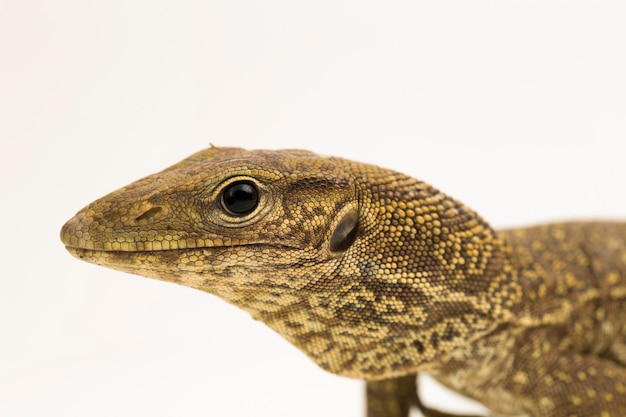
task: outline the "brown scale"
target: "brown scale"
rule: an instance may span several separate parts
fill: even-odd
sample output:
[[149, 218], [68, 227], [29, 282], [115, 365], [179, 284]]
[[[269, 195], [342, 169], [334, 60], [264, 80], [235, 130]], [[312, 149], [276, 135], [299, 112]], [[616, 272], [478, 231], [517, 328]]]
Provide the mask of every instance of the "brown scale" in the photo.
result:
[[427, 184], [394, 171], [333, 157], [322, 157], [306, 151], [257, 151], [210, 147], [161, 172], [135, 182], [87, 206], [63, 226], [61, 240], [75, 257], [104, 266], [192, 287], [217, 295], [245, 310], [287, 339], [323, 368], [336, 374], [367, 380], [368, 417], [407, 416], [410, 408], [417, 405], [427, 417], [449, 415], [423, 406], [416, 393], [415, 374], [426, 371], [452, 389], [474, 398], [499, 414], [550, 417], [590, 416], [621, 417], [626, 416], [626, 223], [565, 223], [496, 232], [473, 211]]

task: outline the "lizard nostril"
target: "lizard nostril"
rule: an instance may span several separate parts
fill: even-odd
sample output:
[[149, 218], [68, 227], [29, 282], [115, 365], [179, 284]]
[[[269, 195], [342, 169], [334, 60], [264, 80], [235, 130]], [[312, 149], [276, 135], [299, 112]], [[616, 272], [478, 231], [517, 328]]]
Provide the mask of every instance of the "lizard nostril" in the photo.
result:
[[144, 212], [144, 213], [135, 218], [135, 222], [139, 222], [145, 220], [150, 220], [159, 214], [163, 211], [162, 207], [156, 206], [157, 207], [152, 207]]

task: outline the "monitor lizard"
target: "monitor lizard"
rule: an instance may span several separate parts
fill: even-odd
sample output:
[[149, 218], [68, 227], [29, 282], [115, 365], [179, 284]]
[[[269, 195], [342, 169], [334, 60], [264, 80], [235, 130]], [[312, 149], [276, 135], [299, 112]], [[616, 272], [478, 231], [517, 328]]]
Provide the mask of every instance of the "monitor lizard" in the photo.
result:
[[243, 309], [276, 331], [330, 373], [366, 380], [368, 417], [405, 417], [414, 403], [428, 416], [449, 415], [424, 406], [416, 394], [415, 375], [424, 371], [455, 391], [475, 399], [500, 415], [543, 417], [599, 416], [626, 417], [626, 222], [568, 222], [497, 231], [471, 209], [424, 182], [389, 169], [301, 150], [255, 151], [211, 146], [160, 172], [141, 179], [86, 206], [62, 227], [61, 238], [71, 255], [88, 262], [209, 292]]

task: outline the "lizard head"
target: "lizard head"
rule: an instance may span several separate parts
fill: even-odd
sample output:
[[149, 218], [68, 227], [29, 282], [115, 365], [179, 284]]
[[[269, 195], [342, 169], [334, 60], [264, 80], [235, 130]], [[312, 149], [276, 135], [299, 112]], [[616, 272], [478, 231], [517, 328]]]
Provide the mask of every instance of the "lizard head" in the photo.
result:
[[245, 310], [277, 331], [327, 370], [341, 375], [369, 379], [387, 378], [417, 372], [490, 330], [501, 321], [516, 295], [508, 285], [504, 252], [492, 229], [473, 212], [423, 182], [386, 169], [298, 150], [262, 151], [210, 147], [164, 170], [135, 182], [86, 206], [63, 226], [60, 237], [70, 253], [80, 259], [103, 266], [148, 277], [174, 282], [211, 293]]

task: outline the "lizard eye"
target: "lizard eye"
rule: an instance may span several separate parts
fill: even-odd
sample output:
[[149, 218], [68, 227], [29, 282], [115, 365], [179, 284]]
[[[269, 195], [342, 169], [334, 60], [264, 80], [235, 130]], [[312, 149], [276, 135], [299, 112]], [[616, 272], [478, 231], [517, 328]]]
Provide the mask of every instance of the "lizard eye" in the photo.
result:
[[250, 181], [238, 181], [230, 184], [221, 192], [221, 205], [225, 212], [232, 216], [239, 217], [249, 214], [257, 208], [259, 201], [259, 193], [255, 184]]

